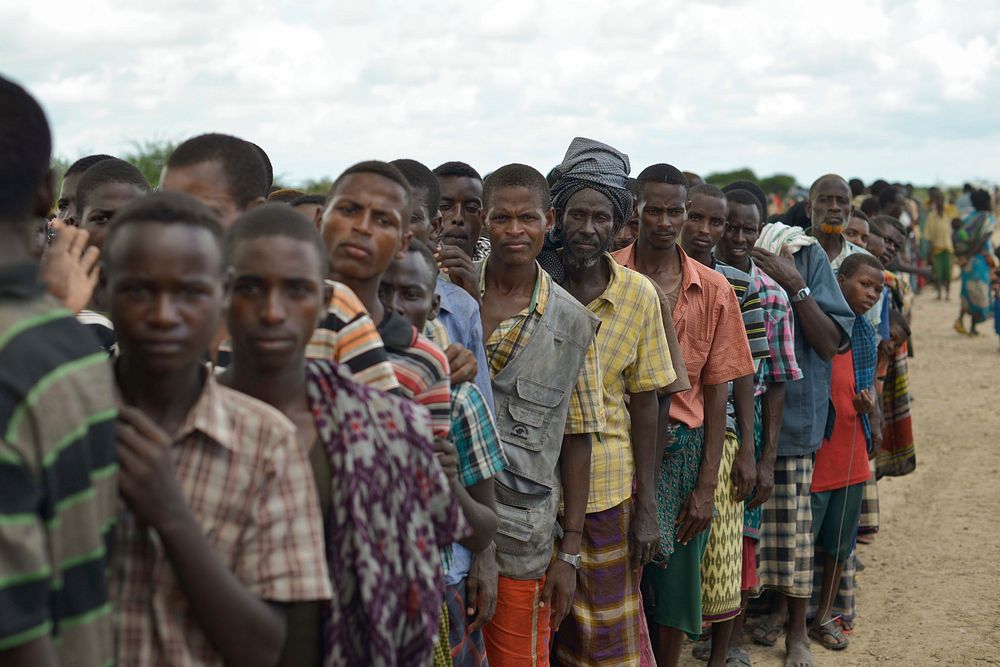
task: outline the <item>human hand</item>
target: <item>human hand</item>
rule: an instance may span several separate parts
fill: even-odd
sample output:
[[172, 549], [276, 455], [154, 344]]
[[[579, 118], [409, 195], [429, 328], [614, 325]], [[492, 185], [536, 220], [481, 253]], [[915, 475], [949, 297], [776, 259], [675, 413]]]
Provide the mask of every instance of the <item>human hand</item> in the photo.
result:
[[629, 529], [631, 559], [633, 568], [638, 569], [650, 562], [654, 557], [659, 547], [659, 533], [656, 516], [656, 508], [655, 501], [636, 502], [635, 511]]
[[77, 313], [85, 308], [90, 301], [100, 275], [99, 259], [101, 250], [93, 246], [88, 246], [89, 233], [82, 229], [67, 225], [58, 219], [51, 222], [55, 236], [53, 243], [43, 254], [40, 269], [40, 281], [46, 285], [49, 292], [71, 311]]
[[762, 505], [766, 502], [773, 492], [774, 486], [774, 480], [773, 465], [768, 465], [763, 462], [757, 464], [756, 492], [747, 509], [753, 509]]
[[451, 375], [450, 378], [453, 385], [471, 381], [475, 379], [478, 368], [476, 359], [472, 352], [459, 343], [452, 343], [445, 351], [448, 361]]
[[478, 279], [473, 261], [460, 247], [446, 243], [440, 243], [435, 251], [435, 256], [438, 261], [438, 266], [449, 278], [453, 284], [467, 291], [477, 302], [481, 301], [478, 285]]
[[565, 618], [569, 613], [575, 593], [577, 578], [576, 568], [562, 560], [554, 559], [546, 572], [545, 583], [540, 597], [539, 608], [543, 610], [547, 607], [551, 609], [551, 632], [556, 632]]
[[473, 632], [482, 627], [490, 621], [495, 613], [498, 593], [498, 572], [495, 555], [496, 547], [494, 543], [475, 556], [466, 580], [466, 593], [469, 605], [466, 611], [468, 616], [476, 616], [467, 624], [467, 632]]
[[447, 439], [436, 437], [434, 441], [434, 449], [438, 462], [450, 483], [456, 481], [458, 477], [458, 457], [457, 450], [453, 444]]
[[117, 453], [119, 465], [119, 491], [129, 507], [139, 520], [158, 529], [164, 520], [188, 511], [186, 503], [174, 474], [173, 464], [170, 455], [171, 439], [165, 432], [139, 409], [123, 405], [119, 411], [117, 426]]
[[741, 447], [734, 462], [731, 477], [734, 489], [734, 501], [740, 502], [746, 499], [753, 490], [756, 480], [756, 476], [757, 472], [752, 450], [745, 447]]
[[774, 254], [762, 248], [756, 247], [751, 250], [751, 256], [759, 268], [782, 286], [791, 297], [806, 286], [802, 277], [795, 265], [794, 261], [790, 256]]
[[696, 487], [685, 501], [677, 520], [677, 540], [685, 545], [693, 538], [709, 527], [712, 517], [712, 512], [714, 505], [714, 489]]
[[874, 410], [875, 404], [871, 389], [863, 389], [854, 396], [853, 401], [853, 406], [859, 414], [869, 414]]

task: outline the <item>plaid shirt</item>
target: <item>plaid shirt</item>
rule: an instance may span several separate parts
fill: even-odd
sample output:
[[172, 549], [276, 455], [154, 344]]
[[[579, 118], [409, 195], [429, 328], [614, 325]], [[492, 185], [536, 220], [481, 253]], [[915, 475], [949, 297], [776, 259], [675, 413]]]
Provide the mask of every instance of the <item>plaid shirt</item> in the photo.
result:
[[[536, 263], [536, 280], [532, 297], [528, 307], [500, 323], [486, 340], [485, 349], [492, 377], [498, 374], [524, 348], [540, 322], [548, 301], [552, 278]], [[588, 349], [577, 382], [571, 395], [564, 434], [598, 433], [605, 428], [605, 417], [596, 340]], [[481, 295], [485, 295], [486, 289], [485, 280], [487, 261], [483, 261], [478, 266]]]
[[754, 377], [754, 396], [760, 396], [767, 390], [768, 385], [794, 381], [802, 378], [803, 374], [796, 361], [794, 345], [794, 312], [785, 290], [751, 262], [752, 287], [759, 292], [761, 305], [765, 314], [765, 326], [770, 355], [762, 361]]
[[[856, 392], [859, 392], [864, 389], [873, 389], [877, 362], [877, 353], [878, 337], [870, 322], [864, 317], [856, 317], [851, 339], [852, 356], [854, 368]], [[861, 413], [860, 417], [868, 449], [871, 450], [871, 427], [869, 415]]]
[[481, 393], [473, 382], [466, 382], [451, 386], [451, 439], [458, 452], [459, 458], [459, 478], [463, 486], [468, 488], [482, 481], [493, 477], [507, 466], [507, 462], [492, 414]]
[[[212, 550], [250, 593], [264, 600], [279, 602], [326, 600], [332, 593], [326, 562], [322, 520], [307, 452], [297, 442], [294, 425], [282, 414], [266, 404], [218, 384], [211, 372], [207, 374], [200, 397], [173, 440], [172, 451], [175, 473], [180, 489]], [[187, 667], [197, 665], [223, 665], [223, 659], [199, 625], [157, 533], [126, 511], [117, 525], [112, 553], [112, 599], [116, 615], [118, 664]]]
[[676, 378], [660, 314], [658, 297], [650, 282], [640, 274], [617, 264], [609, 254], [604, 257], [611, 270], [611, 277], [605, 292], [587, 306], [602, 320], [596, 337], [603, 381], [603, 398], [607, 422], [605, 429], [598, 433], [592, 448], [590, 486], [587, 513], [600, 512], [617, 506], [632, 496], [634, 461], [632, 450], [630, 416], [625, 401], [625, 394], [651, 391], [670, 385]]

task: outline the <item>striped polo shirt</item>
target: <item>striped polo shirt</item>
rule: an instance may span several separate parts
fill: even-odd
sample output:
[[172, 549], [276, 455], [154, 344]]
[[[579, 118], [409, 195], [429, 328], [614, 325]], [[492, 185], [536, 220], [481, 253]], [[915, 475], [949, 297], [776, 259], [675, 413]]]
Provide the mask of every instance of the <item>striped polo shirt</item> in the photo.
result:
[[117, 493], [112, 378], [107, 353], [100, 349], [93, 334], [50, 297], [38, 282], [37, 264], [26, 263], [0, 267], [0, 512], [0, 650], [9, 649], [51, 634], [60, 663], [86, 666], [111, 664], [113, 656], [113, 638], [106, 578], [108, 542], [115, 512]]

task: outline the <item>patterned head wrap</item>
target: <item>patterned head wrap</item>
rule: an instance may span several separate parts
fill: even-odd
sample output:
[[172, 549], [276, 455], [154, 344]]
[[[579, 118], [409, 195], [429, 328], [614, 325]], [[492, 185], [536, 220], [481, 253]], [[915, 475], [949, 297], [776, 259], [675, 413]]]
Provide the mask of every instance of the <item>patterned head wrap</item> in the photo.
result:
[[614, 234], [618, 232], [630, 215], [633, 206], [632, 197], [627, 185], [630, 163], [627, 155], [601, 142], [581, 137], [573, 139], [566, 152], [563, 162], [552, 171], [556, 179], [551, 188], [552, 206], [558, 210], [564, 210], [570, 198], [581, 189], [591, 188], [606, 196], [611, 202], [615, 211]]

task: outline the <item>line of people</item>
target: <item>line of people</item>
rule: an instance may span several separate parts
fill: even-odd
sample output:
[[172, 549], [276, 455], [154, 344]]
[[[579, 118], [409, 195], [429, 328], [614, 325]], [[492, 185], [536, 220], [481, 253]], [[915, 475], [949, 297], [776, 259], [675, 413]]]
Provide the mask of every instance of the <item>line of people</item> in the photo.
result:
[[784, 633], [788, 666], [812, 665], [812, 640], [832, 651], [848, 647], [859, 526], [877, 522], [876, 476], [907, 474], [915, 464], [906, 380], [908, 295], [893, 263], [907, 233], [897, 218], [853, 209], [849, 182], [834, 173], [817, 178], [808, 192], [809, 229], [768, 221], [767, 197], [755, 183], [695, 184], [669, 163], [650, 165], [631, 180], [628, 155], [602, 142], [576, 137], [548, 178], [527, 164], [508, 164], [483, 177], [463, 161], [431, 169], [412, 159], [360, 162], [340, 174], [324, 197], [273, 198], [271, 162], [258, 146], [230, 135], [204, 134], [185, 141], [169, 156], [156, 191], [135, 166], [107, 155], [89, 156], [70, 166], [55, 197], [49, 128], [43, 110], [23, 87], [0, 77], [0, 214], [6, 236], [0, 258], [0, 347], [5, 436], [0, 441], [0, 663], [14, 665], [677, 665], [687, 635], [710, 666], [752, 664], [743, 633], [772, 646]]

